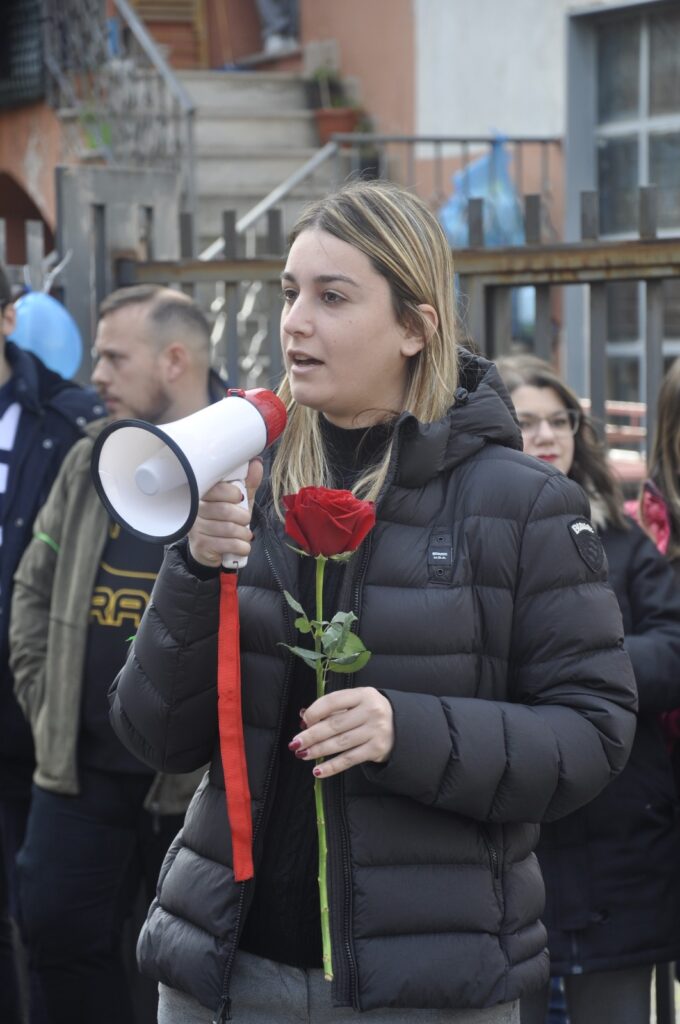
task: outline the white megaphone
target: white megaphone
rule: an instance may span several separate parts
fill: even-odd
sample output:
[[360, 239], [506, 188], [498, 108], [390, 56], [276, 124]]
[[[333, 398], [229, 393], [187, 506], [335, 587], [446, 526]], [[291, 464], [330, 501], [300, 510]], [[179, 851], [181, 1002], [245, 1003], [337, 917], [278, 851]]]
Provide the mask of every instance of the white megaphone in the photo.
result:
[[[92, 459], [92, 474], [99, 497], [113, 518], [131, 533], [145, 540], [168, 543], [183, 537], [191, 527], [197, 514], [199, 499], [220, 480], [232, 481], [241, 487], [245, 508], [248, 501], [244, 483], [249, 461], [258, 455], [282, 433], [287, 419], [285, 406], [273, 392], [260, 388], [250, 390], [230, 389], [225, 398], [193, 414], [160, 427], [141, 420], [129, 419], [113, 422], [102, 431], [95, 443]], [[225, 568], [241, 568], [246, 562], [245, 558], [225, 555]]]

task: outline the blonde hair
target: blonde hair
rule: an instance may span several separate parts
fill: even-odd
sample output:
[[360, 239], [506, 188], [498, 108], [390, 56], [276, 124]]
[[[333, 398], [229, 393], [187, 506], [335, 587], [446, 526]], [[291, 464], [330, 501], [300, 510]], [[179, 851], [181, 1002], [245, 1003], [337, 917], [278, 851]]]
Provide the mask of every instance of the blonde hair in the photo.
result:
[[667, 553], [670, 559], [680, 558], [680, 358], [676, 358], [664, 377], [659, 393], [654, 439], [648, 459], [648, 464], [650, 476], [661, 492], [667, 506], [671, 530]]
[[[458, 369], [455, 326], [453, 261], [448, 243], [434, 215], [418, 197], [393, 183], [382, 181], [355, 181], [304, 209], [290, 235], [290, 245], [306, 230], [323, 230], [361, 251], [389, 284], [396, 321], [425, 338], [424, 348], [410, 359], [408, 383], [402, 411], [408, 410], [422, 422], [440, 420], [452, 403], [458, 380]], [[284, 379], [278, 391], [288, 410], [288, 423], [273, 463], [271, 480], [274, 504], [279, 511], [281, 497], [305, 486], [331, 486], [332, 479], [321, 435], [319, 413], [293, 401], [288, 379]], [[385, 480], [392, 448], [390, 442], [380, 463], [359, 477], [352, 490], [364, 499], [375, 500]], [[436, 329], [417, 306], [430, 304], [437, 312], [438, 322]]]

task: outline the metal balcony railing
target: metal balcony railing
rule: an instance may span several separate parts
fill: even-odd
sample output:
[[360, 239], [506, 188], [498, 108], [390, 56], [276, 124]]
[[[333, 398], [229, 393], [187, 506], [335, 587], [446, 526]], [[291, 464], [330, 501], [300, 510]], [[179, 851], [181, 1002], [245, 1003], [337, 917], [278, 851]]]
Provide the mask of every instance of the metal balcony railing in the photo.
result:
[[106, 19], [102, 0], [44, 0], [44, 49], [48, 99], [68, 128], [72, 153], [78, 160], [91, 159], [126, 167], [160, 167], [177, 170], [181, 175], [184, 208], [195, 214], [194, 139], [194, 104], [127, 0], [112, 0], [115, 17]]

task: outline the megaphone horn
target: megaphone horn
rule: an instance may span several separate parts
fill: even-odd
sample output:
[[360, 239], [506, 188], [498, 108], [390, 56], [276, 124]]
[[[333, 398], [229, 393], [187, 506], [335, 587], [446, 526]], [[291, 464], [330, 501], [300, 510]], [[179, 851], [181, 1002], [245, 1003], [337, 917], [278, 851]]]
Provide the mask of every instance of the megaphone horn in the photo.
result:
[[[115, 421], [104, 429], [95, 442], [92, 459], [93, 480], [100, 498], [113, 518], [135, 536], [154, 542], [169, 543], [182, 537], [189, 531], [197, 514], [199, 499], [220, 480], [230, 480], [240, 485], [246, 503], [244, 482], [249, 461], [280, 437], [286, 423], [286, 407], [272, 391], [261, 388], [252, 390], [230, 389], [225, 398], [189, 416], [161, 426], [134, 419]], [[228, 567], [242, 567], [246, 559], [228, 558]]]

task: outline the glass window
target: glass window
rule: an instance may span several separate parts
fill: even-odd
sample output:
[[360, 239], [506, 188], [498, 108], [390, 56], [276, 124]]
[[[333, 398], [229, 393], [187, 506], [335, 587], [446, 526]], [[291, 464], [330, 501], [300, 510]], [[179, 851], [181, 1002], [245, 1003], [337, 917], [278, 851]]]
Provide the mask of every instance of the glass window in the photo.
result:
[[607, 361], [607, 396], [612, 399], [623, 401], [640, 401], [640, 363], [638, 358], [609, 357]]
[[662, 282], [662, 292], [664, 308], [663, 334], [667, 338], [680, 339], [680, 279], [669, 279]]
[[636, 118], [639, 112], [639, 47], [640, 19], [626, 19], [600, 25], [597, 31], [597, 97], [598, 119], [600, 123]]
[[649, 137], [649, 183], [657, 186], [658, 222], [660, 227], [675, 227], [680, 225], [680, 132], [652, 133]]
[[598, 175], [598, 185], [600, 196], [600, 230], [601, 234], [635, 231], [638, 223], [638, 140], [636, 136], [615, 139], [599, 139], [597, 143]]
[[669, 13], [658, 13], [650, 17], [650, 77], [649, 86], [651, 114], [679, 113], [680, 107], [680, 11]]
[[636, 340], [639, 336], [639, 289], [637, 281], [622, 281], [608, 284], [606, 290], [607, 339], [611, 341], [629, 341]]

